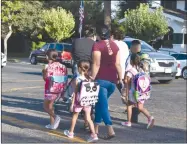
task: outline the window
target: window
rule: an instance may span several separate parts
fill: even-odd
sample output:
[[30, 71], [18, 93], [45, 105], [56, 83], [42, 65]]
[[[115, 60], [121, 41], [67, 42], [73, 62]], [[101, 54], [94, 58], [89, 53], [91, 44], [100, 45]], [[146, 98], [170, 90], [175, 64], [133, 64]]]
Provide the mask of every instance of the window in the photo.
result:
[[187, 44], [187, 34], [184, 34], [184, 44]]
[[178, 54], [174, 54], [170, 55], [177, 59], [177, 57], [180, 55]]
[[70, 44], [64, 44], [64, 51], [71, 52], [72, 48], [72, 45]]
[[178, 60], [187, 60], [187, 54], [172, 54], [172, 56], [176, 58]]
[[58, 51], [63, 51], [63, 45], [61, 44], [56, 44], [56, 48], [54, 48]]
[[46, 51], [48, 48], [48, 44], [46, 44], [40, 49]]
[[173, 36], [173, 44], [182, 44], [183, 36], [183, 34], [181, 33], [174, 33]]
[[54, 49], [54, 45], [56, 44], [50, 44], [49, 47], [49, 49]]
[[152, 52], [156, 50], [154, 49], [148, 44], [144, 42], [142, 42], [141, 47], [142, 51], [145, 52]]
[[125, 42], [128, 46], [129, 50], [130, 49], [131, 43], [130, 41], [125, 41]]
[[[143, 52], [151, 52], [156, 50], [154, 49], [150, 46], [150, 45], [145, 42], [142, 42], [141, 44], [141, 48]], [[131, 41], [125, 41], [129, 48], [130, 50], [131, 45]]]
[[185, 1], [185, 9], [187, 12], [187, 1]]

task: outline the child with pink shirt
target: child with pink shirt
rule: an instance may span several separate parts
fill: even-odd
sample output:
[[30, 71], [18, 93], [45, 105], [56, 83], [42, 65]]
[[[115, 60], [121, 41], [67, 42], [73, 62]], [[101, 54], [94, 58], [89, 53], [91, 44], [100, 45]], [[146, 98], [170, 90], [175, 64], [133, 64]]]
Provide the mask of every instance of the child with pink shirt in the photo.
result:
[[84, 110], [86, 118], [87, 123], [88, 122], [91, 132], [90, 138], [86, 141], [90, 142], [97, 141], [98, 139], [98, 137], [96, 133], [95, 132], [94, 126], [93, 122], [91, 118], [91, 106], [80, 106], [79, 102], [77, 101], [79, 92], [79, 88], [82, 81], [89, 81], [90, 79], [88, 75], [88, 72], [90, 68], [90, 63], [87, 61], [86, 61], [83, 60], [78, 63], [78, 68], [79, 74], [76, 79], [75, 82], [75, 91], [73, 95], [74, 95], [72, 101], [71, 108], [70, 108], [73, 113], [73, 116], [70, 129], [69, 130], [65, 130], [64, 133], [67, 137], [72, 138], [74, 137], [74, 130], [79, 114], [82, 110]]

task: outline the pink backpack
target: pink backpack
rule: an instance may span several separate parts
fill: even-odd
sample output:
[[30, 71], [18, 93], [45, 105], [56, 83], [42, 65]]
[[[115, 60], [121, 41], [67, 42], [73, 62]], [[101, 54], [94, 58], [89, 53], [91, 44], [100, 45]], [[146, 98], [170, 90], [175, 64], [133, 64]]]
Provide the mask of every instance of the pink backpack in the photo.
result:
[[67, 68], [63, 65], [58, 62], [54, 62], [50, 64], [49, 64], [47, 68], [47, 75], [49, 79], [49, 92], [52, 93], [57, 93], [57, 94], [62, 92], [64, 89], [68, 79], [67, 72]]

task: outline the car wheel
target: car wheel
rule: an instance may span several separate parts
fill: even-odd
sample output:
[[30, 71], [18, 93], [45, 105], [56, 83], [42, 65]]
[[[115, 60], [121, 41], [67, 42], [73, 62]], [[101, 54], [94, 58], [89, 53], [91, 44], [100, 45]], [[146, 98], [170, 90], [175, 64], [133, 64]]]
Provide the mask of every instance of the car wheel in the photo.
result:
[[37, 60], [35, 55], [32, 55], [30, 61], [31, 64], [36, 65], [37, 64]]
[[164, 84], [167, 83], [171, 83], [172, 80], [158, 80], [159, 82]]
[[182, 74], [183, 79], [187, 80], [187, 67], [185, 67], [184, 69], [183, 67]]

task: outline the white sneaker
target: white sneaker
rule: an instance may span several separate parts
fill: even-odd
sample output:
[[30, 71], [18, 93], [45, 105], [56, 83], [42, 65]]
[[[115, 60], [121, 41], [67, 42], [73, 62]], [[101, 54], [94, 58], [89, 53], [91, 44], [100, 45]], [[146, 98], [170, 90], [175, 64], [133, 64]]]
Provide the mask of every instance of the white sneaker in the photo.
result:
[[148, 122], [147, 129], [152, 128], [154, 124], [154, 117], [152, 115], [148, 120]]
[[121, 122], [121, 125], [124, 126], [131, 127], [131, 122]]
[[64, 136], [65, 135], [69, 138], [74, 138], [74, 133], [70, 133], [69, 130], [65, 130], [64, 132]]
[[49, 124], [45, 126], [45, 128], [54, 130], [54, 127], [50, 124]]
[[57, 129], [59, 125], [61, 118], [57, 115], [55, 118], [54, 125], [54, 129]]
[[87, 142], [91, 142], [98, 141], [98, 136], [97, 135], [93, 136], [91, 135], [87, 141]]

